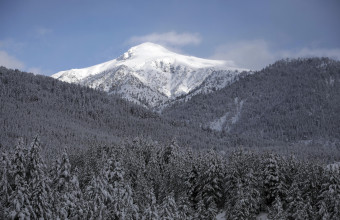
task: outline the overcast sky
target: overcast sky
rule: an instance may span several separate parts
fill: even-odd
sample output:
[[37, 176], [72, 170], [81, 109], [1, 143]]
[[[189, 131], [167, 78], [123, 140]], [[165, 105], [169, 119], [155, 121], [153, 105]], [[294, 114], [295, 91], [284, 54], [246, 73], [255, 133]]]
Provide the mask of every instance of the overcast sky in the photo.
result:
[[132, 46], [148, 41], [160, 44], [181, 53], [204, 58], [230, 60], [235, 66], [253, 69], [260, 69], [280, 58], [290, 57], [321, 56], [327, 56], [340, 59], [340, 0], [273, 0], [263, 1], [193, 0], [153, 0], [120, 1], [48, 0], [33, 1], [29, 0], [0, 0], [0, 64], [10, 68], [16, 68], [41, 74], [50, 75], [59, 71], [74, 68], [83, 68], [113, 59], [125, 52]]

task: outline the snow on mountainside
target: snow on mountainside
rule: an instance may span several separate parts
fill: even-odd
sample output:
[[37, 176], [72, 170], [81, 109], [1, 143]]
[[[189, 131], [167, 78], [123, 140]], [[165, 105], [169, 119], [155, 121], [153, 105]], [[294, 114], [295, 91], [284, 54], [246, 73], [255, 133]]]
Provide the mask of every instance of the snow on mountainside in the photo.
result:
[[[217, 89], [224, 86], [227, 81], [232, 81], [233, 76], [244, 70], [227, 66], [226, 61], [203, 59], [191, 56], [181, 55], [170, 51], [159, 45], [151, 43], [143, 43], [130, 49], [125, 53], [116, 59], [90, 67], [81, 69], [73, 69], [56, 73], [52, 77], [66, 82], [79, 84], [102, 90], [111, 93], [116, 93], [129, 100], [150, 108], [158, 106], [181, 95], [185, 95], [197, 88], [211, 75], [216, 75], [216, 71], [219, 71], [218, 81], [214, 82]], [[209, 88], [213, 87], [210, 81]], [[220, 86], [218, 82], [222, 82]], [[226, 78], [221, 80], [224, 76]]]

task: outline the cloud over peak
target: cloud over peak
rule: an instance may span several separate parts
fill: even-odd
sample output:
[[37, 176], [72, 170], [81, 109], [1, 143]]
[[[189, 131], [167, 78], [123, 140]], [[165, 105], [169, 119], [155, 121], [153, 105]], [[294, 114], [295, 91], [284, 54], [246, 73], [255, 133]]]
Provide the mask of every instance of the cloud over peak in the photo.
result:
[[159, 33], [153, 33], [141, 36], [135, 36], [131, 37], [128, 41], [129, 44], [137, 44], [145, 42], [151, 42], [164, 45], [166, 46], [175, 47], [179, 47], [189, 45], [196, 45], [200, 44], [202, 40], [199, 34], [197, 33], [187, 33], [189, 32], [182, 33], [178, 33], [174, 31], [169, 31], [171, 32]]

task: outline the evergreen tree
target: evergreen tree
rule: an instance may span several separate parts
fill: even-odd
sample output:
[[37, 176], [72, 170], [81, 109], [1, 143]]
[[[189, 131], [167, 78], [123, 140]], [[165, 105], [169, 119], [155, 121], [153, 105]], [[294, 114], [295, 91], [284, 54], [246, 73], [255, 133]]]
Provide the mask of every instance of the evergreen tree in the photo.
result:
[[82, 195], [79, 186], [78, 180], [76, 176], [71, 174], [71, 166], [68, 155], [64, 148], [62, 155], [61, 160], [58, 160], [57, 165], [56, 173], [56, 177], [54, 180], [54, 198], [58, 198], [56, 202], [55, 211], [58, 217], [62, 219], [81, 218], [84, 214], [82, 205], [83, 207]]
[[159, 214], [158, 208], [157, 205], [155, 196], [152, 189], [151, 189], [149, 193], [147, 195], [147, 201], [149, 201], [144, 211], [141, 219], [144, 220], [151, 220], [149, 219], [156, 220], [160, 220], [161, 218]]
[[212, 216], [217, 214], [217, 209], [223, 207], [223, 204], [224, 205], [222, 200], [223, 196], [222, 184], [224, 179], [224, 176], [222, 172], [221, 166], [218, 162], [214, 152], [209, 154], [210, 158], [208, 165], [208, 168], [203, 175], [202, 183], [200, 183], [202, 186], [202, 191], [201, 191], [204, 204], [207, 210], [211, 215]]
[[259, 190], [257, 188], [257, 181], [258, 181], [254, 175], [254, 173], [253, 169], [249, 169], [249, 170], [245, 177], [244, 176], [243, 185], [244, 198], [246, 205], [247, 203], [247, 207], [249, 214], [249, 218], [255, 218], [256, 215], [259, 211], [260, 207], [260, 203], [261, 199]]
[[279, 170], [277, 161], [276, 157], [272, 154], [271, 153], [265, 161], [264, 166], [263, 176], [264, 180], [264, 191], [267, 205], [271, 205], [272, 203], [279, 194], [281, 190], [282, 187], [279, 176]]
[[340, 217], [340, 177], [339, 172], [331, 170], [329, 171], [326, 170], [324, 174], [326, 178], [326, 180], [322, 186], [322, 188], [320, 192], [319, 193], [319, 213], [320, 217], [327, 216], [331, 219], [339, 219]]
[[10, 161], [8, 157], [10, 156], [6, 153], [2, 153], [1, 158], [1, 167], [0, 192], [0, 215], [0, 219], [4, 219], [5, 218], [4, 214], [6, 213], [6, 208], [8, 207], [9, 203], [9, 199], [11, 192], [11, 187], [9, 181]]
[[139, 208], [139, 212], [140, 210], [142, 215], [142, 211], [148, 206], [149, 202], [147, 198], [146, 198], [151, 189], [151, 184], [146, 178], [144, 173], [146, 172], [144, 169], [144, 172], [140, 171], [137, 174], [136, 182], [134, 183], [135, 187], [133, 189], [134, 198], [134, 202]]
[[41, 150], [39, 141], [37, 137], [33, 139], [28, 155], [28, 160], [27, 164], [29, 184], [29, 188], [30, 196], [29, 194], [31, 204], [34, 211], [34, 217], [40, 219], [40, 218], [47, 219], [52, 219], [52, 193], [50, 187], [50, 181], [46, 173], [46, 166], [43, 160], [40, 155]]
[[191, 219], [192, 213], [192, 209], [190, 207], [190, 203], [187, 196], [185, 195], [184, 195], [180, 197], [178, 201], [179, 201], [178, 204], [179, 219], [185, 219], [183, 220]]
[[85, 218], [92, 220], [101, 219], [105, 219], [107, 211], [107, 208], [105, 202], [105, 195], [104, 197], [105, 191], [106, 193], [105, 188], [102, 183], [98, 177], [93, 176], [93, 177], [90, 183], [87, 187], [85, 193], [85, 197], [87, 201], [86, 207], [87, 207], [86, 213], [87, 217]]
[[[206, 208], [203, 201], [204, 200], [200, 200], [197, 205], [197, 208], [195, 212], [194, 213], [194, 219], [210, 219], [208, 215], [212, 213], [208, 213], [207, 212]], [[218, 211], [216, 210], [215, 210], [216, 212]], [[211, 212], [211, 210], [209, 211]]]
[[80, 188], [78, 177], [76, 174], [77, 173], [77, 169], [75, 169], [75, 174], [73, 174], [71, 179], [70, 182], [71, 187], [70, 198], [76, 205], [77, 206], [73, 208], [72, 213], [73, 213], [71, 218], [76, 219], [83, 219], [86, 214], [86, 210], [85, 206], [86, 204], [83, 197], [83, 194]]
[[306, 167], [306, 171], [303, 172], [304, 175], [300, 177], [300, 178], [303, 190], [302, 189], [303, 194], [302, 195], [305, 199], [307, 202], [308, 200], [313, 211], [313, 213], [317, 211], [318, 209], [319, 197], [319, 193], [321, 190], [323, 182], [323, 168], [319, 165], [311, 164], [313, 163], [309, 162], [303, 166], [305, 166]]
[[287, 199], [288, 208], [287, 209], [287, 215], [288, 219], [295, 219], [299, 220], [308, 219], [307, 207], [301, 195], [301, 192], [296, 182], [294, 182], [290, 188], [288, 192]]
[[274, 201], [273, 205], [270, 209], [268, 217], [270, 218], [268, 219], [279, 220], [286, 220], [287, 218], [285, 211], [284, 212], [280, 197], [276, 197], [275, 201]]
[[330, 212], [329, 214], [327, 206], [325, 202], [326, 201], [320, 201], [319, 205], [320, 207], [318, 212], [318, 216], [319, 214], [320, 219], [325, 220], [329, 220], [330, 218]]
[[168, 220], [179, 220], [179, 214], [176, 202], [175, 202], [173, 193], [169, 193], [171, 194], [169, 195], [165, 198], [161, 207], [160, 214], [161, 219]]
[[251, 197], [249, 193], [247, 192], [247, 188], [243, 186], [243, 185], [240, 179], [239, 178], [237, 185], [237, 191], [234, 200], [234, 205], [231, 209], [227, 214], [228, 218], [233, 219], [245, 220], [248, 219], [254, 219], [255, 217], [254, 209], [253, 205], [257, 206], [255, 205], [259, 202], [255, 201], [255, 204], [250, 204], [253, 202]]
[[134, 204], [133, 200], [132, 191], [130, 186], [124, 179], [124, 171], [120, 163], [121, 162], [117, 162], [113, 163], [112, 159], [108, 159], [107, 165], [106, 172], [104, 170], [104, 174], [108, 184], [107, 186], [108, 188], [107, 192], [109, 193], [108, 197], [110, 202], [108, 205], [108, 217], [112, 219], [131, 219], [138, 218], [138, 207]]
[[260, 196], [258, 178], [255, 174], [254, 170], [256, 167], [252, 165], [256, 163], [253, 162], [254, 155], [250, 154], [250, 153], [241, 150], [234, 152], [230, 159], [228, 167], [225, 188], [226, 201], [225, 203], [226, 215], [229, 219], [238, 218], [253, 218], [259, 210], [260, 202], [261, 198]]
[[316, 213], [311, 203], [311, 201], [310, 197], [307, 197], [305, 200], [305, 205], [304, 210], [306, 210], [306, 217], [309, 219], [315, 219], [316, 217]]
[[185, 183], [187, 187], [187, 190], [188, 198], [190, 202], [192, 208], [196, 210], [197, 208], [198, 202], [201, 200], [200, 195], [201, 188], [200, 183], [200, 178], [199, 171], [196, 165], [194, 164], [191, 169], [188, 175], [187, 179]]
[[17, 146], [16, 146], [13, 158], [11, 165], [11, 171], [13, 175], [14, 179], [14, 188], [9, 199], [10, 202], [9, 207], [7, 214], [9, 219], [28, 219], [36, 217], [31, 204], [29, 196], [30, 194], [28, 185], [26, 179], [26, 166], [27, 162], [26, 155], [26, 151], [21, 140]]

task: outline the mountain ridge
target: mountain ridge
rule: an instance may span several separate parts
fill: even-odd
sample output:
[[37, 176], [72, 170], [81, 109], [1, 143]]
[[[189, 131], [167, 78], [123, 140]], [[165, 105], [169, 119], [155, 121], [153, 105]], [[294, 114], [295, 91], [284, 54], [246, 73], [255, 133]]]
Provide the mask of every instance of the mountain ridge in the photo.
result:
[[340, 118], [338, 117], [340, 94], [339, 86], [340, 80], [340, 62], [327, 58], [307, 58], [303, 59], [280, 60], [259, 71], [245, 75], [231, 85], [209, 94], [199, 94], [186, 102], [178, 102], [173, 106], [163, 109], [162, 115], [171, 118], [178, 118], [184, 121], [190, 122], [192, 126], [198, 126], [225, 134], [235, 134], [254, 138], [261, 137], [269, 140], [292, 141], [300, 141], [314, 139], [333, 139], [340, 140], [339, 131]]
[[[211, 60], [177, 54], [159, 45], [147, 42], [133, 47], [116, 59], [92, 66], [87, 68], [66, 70], [56, 73], [52, 77], [66, 82], [79, 84], [102, 90], [111, 93], [119, 94], [130, 101], [152, 108], [161, 105], [167, 101], [189, 93], [200, 86], [214, 71], [225, 71], [226, 82], [232, 76], [229, 74], [236, 75], [243, 71], [248, 71], [244, 69], [228, 66], [226, 61], [218, 60]], [[150, 88], [145, 91], [140, 89], [143, 86]], [[121, 90], [122, 86], [126, 90]], [[122, 70], [118, 67], [124, 67]], [[222, 87], [217, 84], [216, 87]], [[133, 79], [129, 81], [128, 78]]]

